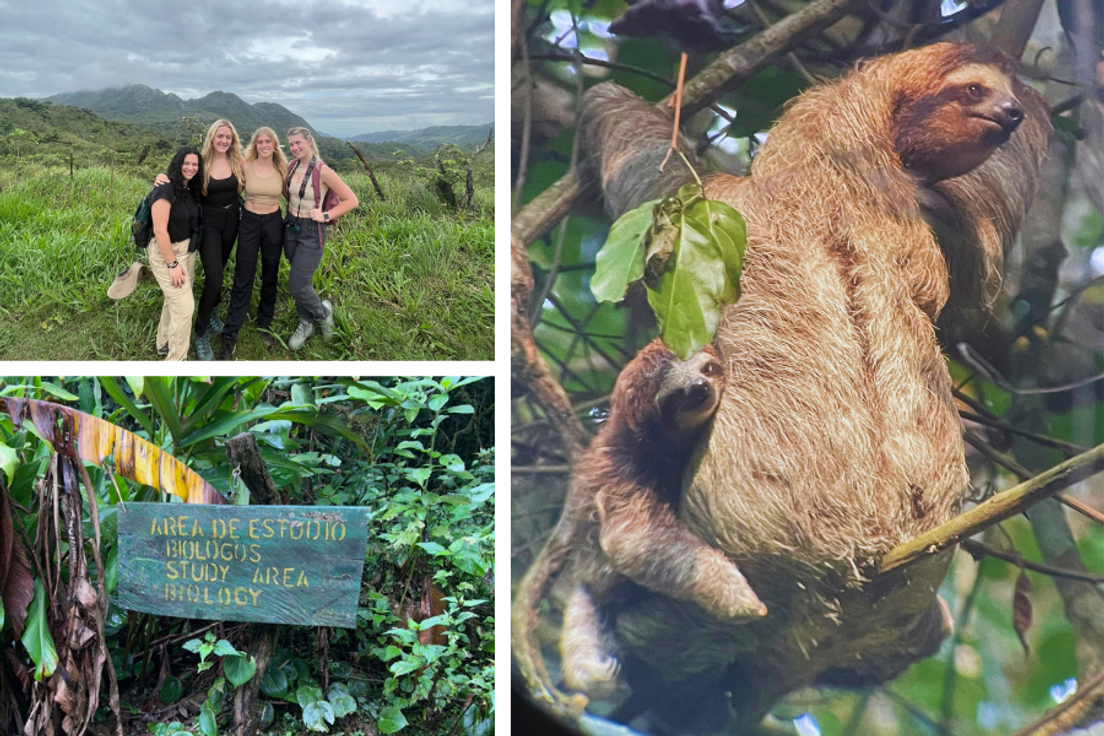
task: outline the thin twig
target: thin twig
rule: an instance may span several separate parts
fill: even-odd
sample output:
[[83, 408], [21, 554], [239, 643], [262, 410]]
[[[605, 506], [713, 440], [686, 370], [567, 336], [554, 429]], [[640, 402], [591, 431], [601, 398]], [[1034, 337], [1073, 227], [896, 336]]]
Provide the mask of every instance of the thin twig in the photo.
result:
[[1068, 457], [1084, 452], [1089, 448], [1079, 445], [1048, 437], [1044, 435], [1017, 427], [1002, 419], [993, 419], [980, 414], [960, 410], [959, 413], [962, 418], [979, 424], [998, 429], [1004, 432], [1024, 437], [1041, 445], [1059, 450]]
[[981, 504], [960, 514], [934, 529], [892, 549], [882, 560], [880, 571], [885, 572], [951, 546], [956, 543], [1029, 508], [1036, 503], [1104, 470], [1104, 443], [1091, 450], [1068, 460], [1004, 492], [995, 495]]
[[1076, 580], [1096, 584], [1104, 584], [1104, 575], [1095, 574], [1063, 569], [1027, 560], [1018, 554], [1001, 551], [971, 539], [964, 539], [959, 543], [962, 548], [976, 558], [984, 556], [990, 556], [1030, 570], [1054, 577]]

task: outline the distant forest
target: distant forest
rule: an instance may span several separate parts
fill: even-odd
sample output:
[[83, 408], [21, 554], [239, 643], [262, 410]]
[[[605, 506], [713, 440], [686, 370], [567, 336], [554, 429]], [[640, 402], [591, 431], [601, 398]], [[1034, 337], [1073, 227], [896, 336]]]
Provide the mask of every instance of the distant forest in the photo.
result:
[[[233, 121], [245, 146], [254, 129], [264, 124], [274, 128], [282, 139], [288, 127], [307, 122], [279, 105], [264, 103], [249, 105], [230, 93], [213, 93], [200, 100], [186, 101], [145, 87], [147, 94], [135, 86], [130, 109], [117, 97], [109, 102], [111, 112], [98, 115], [90, 109], [25, 98], [0, 99], [0, 155], [22, 156], [32, 152], [39, 164], [82, 167], [97, 165], [141, 171], [147, 164], [162, 168], [180, 144], [199, 144], [210, 122], [221, 116]], [[470, 152], [487, 134], [487, 126], [454, 126], [412, 131], [393, 131], [407, 139], [400, 141], [376, 142], [378, 133], [353, 138], [358, 151], [375, 167], [385, 170], [396, 161], [396, 151], [420, 161], [431, 157], [438, 143], [452, 143]], [[360, 162], [345, 141], [320, 134], [316, 137], [322, 157], [341, 170], [360, 169]], [[57, 97], [66, 98], [98, 93], [76, 93]], [[477, 134], [483, 136], [479, 142], [469, 143]], [[175, 112], [193, 113], [174, 117]]]

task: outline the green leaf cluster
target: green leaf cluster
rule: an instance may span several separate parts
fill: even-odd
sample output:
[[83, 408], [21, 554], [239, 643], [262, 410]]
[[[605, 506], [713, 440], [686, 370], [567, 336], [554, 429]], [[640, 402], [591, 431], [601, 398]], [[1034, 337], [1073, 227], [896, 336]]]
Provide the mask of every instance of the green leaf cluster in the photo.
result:
[[637, 280], [645, 280], [649, 303], [655, 312], [663, 342], [682, 359], [688, 358], [712, 341], [726, 306], [738, 301], [746, 238], [746, 227], [741, 215], [727, 204], [705, 198], [699, 185], [693, 184], [682, 187], [676, 196], [646, 203], [622, 216], [612, 227], [606, 243], [598, 254], [591, 288], [596, 300], [615, 302], [623, 299], [629, 286]]

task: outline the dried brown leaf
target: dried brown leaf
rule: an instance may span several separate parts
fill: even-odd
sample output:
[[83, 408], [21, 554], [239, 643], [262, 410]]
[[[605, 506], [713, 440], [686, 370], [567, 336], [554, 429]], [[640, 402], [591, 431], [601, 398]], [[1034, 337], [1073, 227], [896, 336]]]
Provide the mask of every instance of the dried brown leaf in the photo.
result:
[[[63, 419], [71, 428], [71, 433], [77, 440], [76, 450], [79, 458], [103, 466], [108, 457], [114, 457], [114, 471], [127, 478], [178, 496], [190, 503], [226, 504], [226, 498], [200, 476], [170, 454], [138, 436], [114, 424], [64, 406], [38, 400], [6, 398], [0, 400], [18, 427], [25, 419], [30, 418], [38, 432], [62, 454], [70, 454], [71, 450], [59, 442], [58, 419]], [[60, 439], [64, 439], [66, 434], [62, 431]]]
[[1029, 654], [1029, 647], [1024, 636], [1026, 631], [1032, 623], [1032, 604], [1027, 594], [1031, 589], [1031, 584], [1025, 572], [1022, 568], [1016, 583], [1013, 605], [1013, 625], [1024, 649], [1025, 655]]
[[26, 549], [23, 540], [17, 536], [12, 519], [7, 493], [4, 487], [0, 484], [0, 594], [6, 618], [10, 619], [16, 638], [22, 636], [29, 606], [33, 598], [34, 590], [33, 578]]

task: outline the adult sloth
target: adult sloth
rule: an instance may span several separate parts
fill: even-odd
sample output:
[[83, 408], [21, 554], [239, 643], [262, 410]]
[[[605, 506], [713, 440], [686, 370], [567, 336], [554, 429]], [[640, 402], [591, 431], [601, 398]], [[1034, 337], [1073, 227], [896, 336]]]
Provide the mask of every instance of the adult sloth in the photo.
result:
[[[818, 678], [838, 681], [885, 680], [936, 649], [951, 625], [934, 591], [947, 571], [947, 554], [889, 576], [875, 575], [882, 554], [954, 515], [968, 481], [959, 422], [934, 324], [953, 290], [962, 305], [985, 303], [995, 295], [1003, 246], [1013, 237], [1030, 199], [1050, 125], [1041, 96], [1015, 80], [1005, 59], [973, 47], [943, 43], [876, 59], [836, 82], [807, 92], [782, 116], [756, 157], [749, 177], [714, 175], [705, 181], [706, 196], [733, 205], [747, 220], [748, 240], [740, 301], [727, 309], [715, 343], [725, 367], [726, 386], [709, 436], [683, 487], [680, 516], [697, 535], [735, 561], [769, 612], [764, 619], [736, 627], [710, 617], [695, 605], [656, 595], [616, 613], [616, 632], [623, 655], [648, 665], [627, 676], [650, 707], [709, 691], [705, 686], [649, 688], [650, 677], [681, 681], [703, 671], [727, 692], [740, 721], [756, 721], [779, 695]], [[589, 91], [583, 113], [583, 133], [613, 215], [674, 190], [689, 178], [680, 165], [657, 174], [670, 131], [666, 116], [622, 89], [606, 83]]]

